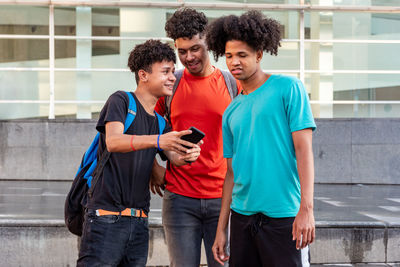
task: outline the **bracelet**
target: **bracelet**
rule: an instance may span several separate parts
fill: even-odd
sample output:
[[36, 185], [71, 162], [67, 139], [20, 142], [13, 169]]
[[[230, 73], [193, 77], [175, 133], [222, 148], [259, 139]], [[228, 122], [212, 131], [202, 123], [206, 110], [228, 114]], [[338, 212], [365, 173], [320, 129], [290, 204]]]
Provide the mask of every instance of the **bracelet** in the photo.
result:
[[159, 151], [163, 151], [164, 150], [160, 148], [159, 143], [160, 135], [162, 134], [159, 134], [157, 138], [157, 147]]
[[136, 150], [133, 145], [132, 142], [135, 135], [132, 135], [130, 141], [130, 146], [132, 149], [132, 151], [136, 151]]

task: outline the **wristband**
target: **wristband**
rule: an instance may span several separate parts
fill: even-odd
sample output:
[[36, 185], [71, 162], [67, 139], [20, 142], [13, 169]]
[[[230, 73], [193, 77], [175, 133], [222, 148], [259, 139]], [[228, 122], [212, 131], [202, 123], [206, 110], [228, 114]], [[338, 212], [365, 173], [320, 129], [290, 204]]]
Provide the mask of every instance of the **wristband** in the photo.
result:
[[130, 146], [132, 150], [132, 151], [136, 151], [136, 150], [133, 145], [132, 143], [134, 136], [135, 135], [132, 135], [130, 141]]
[[159, 151], [163, 151], [164, 150], [160, 148], [159, 143], [160, 135], [162, 134], [159, 134], [157, 138], [157, 147]]

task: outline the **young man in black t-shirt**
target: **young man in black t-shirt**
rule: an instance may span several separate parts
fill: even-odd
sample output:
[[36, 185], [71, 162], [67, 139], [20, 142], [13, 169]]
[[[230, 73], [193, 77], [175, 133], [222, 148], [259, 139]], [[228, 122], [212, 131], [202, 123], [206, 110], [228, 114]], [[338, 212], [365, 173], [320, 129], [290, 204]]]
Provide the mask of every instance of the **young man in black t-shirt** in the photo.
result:
[[126, 93], [119, 91], [110, 96], [102, 110], [96, 128], [101, 133], [99, 145], [98, 158], [105, 149], [112, 153], [94, 189], [92, 197], [88, 201], [78, 261], [76, 266], [145, 266], [148, 252], [148, 215], [150, 202], [149, 181], [156, 152], [163, 152], [173, 164], [180, 166], [197, 159], [200, 154], [200, 146], [179, 139], [183, 135], [188, 134], [192, 131], [171, 132], [171, 128], [167, 125], [163, 133], [159, 133], [158, 118], [154, 111], [155, 104], [160, 97], [171, 94], [175, 78], [174, 73], [175, 53], [168, 45], [155, 40], [150, 40], [137, 46], [129, 55], [128, 66], [135, 75], [138, 86], [135, 93], [131, 93], [137, 106], [136, 116], [132, 124], [124, 135], [124, 123], [128, 112], [129, 98]]

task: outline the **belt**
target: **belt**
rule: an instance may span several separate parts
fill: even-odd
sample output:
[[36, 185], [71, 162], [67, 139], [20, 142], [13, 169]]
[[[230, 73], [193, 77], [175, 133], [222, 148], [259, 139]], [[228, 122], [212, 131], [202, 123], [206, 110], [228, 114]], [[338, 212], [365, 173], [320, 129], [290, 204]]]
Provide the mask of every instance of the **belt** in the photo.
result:
[[98, 209], [96, 210], [96, 214], [97, 216], [114, 215], [129, 216], [136, 217], [147, 218], [148, 217], [146, 213], [143, 210], [139, 209], [131, 208], [127, 208], [119, 212], [103, 210], [104, 209]]

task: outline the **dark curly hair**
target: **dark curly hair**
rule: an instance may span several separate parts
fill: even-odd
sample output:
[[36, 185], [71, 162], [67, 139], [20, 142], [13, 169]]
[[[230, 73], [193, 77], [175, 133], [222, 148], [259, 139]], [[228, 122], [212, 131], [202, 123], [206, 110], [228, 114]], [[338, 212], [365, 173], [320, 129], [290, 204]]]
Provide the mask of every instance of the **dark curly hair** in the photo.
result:
[[260, 12], [255, 10], [251, 10], [239, 16], [232, 15], [220, 17], [208, 26], [207, 31], [206, 42], [209, 50], [213, 52], [216, 61], [220, 56], [224, 56], [226, 42], [232, 40], [238, 40], [246, 43], [255, 50], [258, 51], [262, 50], [273, 55], [277, 55], [278, 49], [280, 45], [281, 36], [280, 25], [276, 20], [267, 18]]
[[157, 40], [150, 39], [144, 43], [136, 45], [130, 53], [128, 60], [128, 67], [130, 68], [131, 72], [135, 73], [136, 82], [139, 83], [138, 71], [142, 69], [147, 72], [151, 73], [152, 69], [152, 64], [166, 60], [167, 61], [172, 61], [176, 64], [176, 55], [173, 49], [169, 45]]
[[198, 34], [202, 35], [204, 33], [208, 20], [203, 12], [199, 12], [193, 9], [189, 8], [184, 8], [176, 11], [168, 20], [165, 25], [165, 30], [168, 37], [174, 40], [185, 37], [190, 38]]

